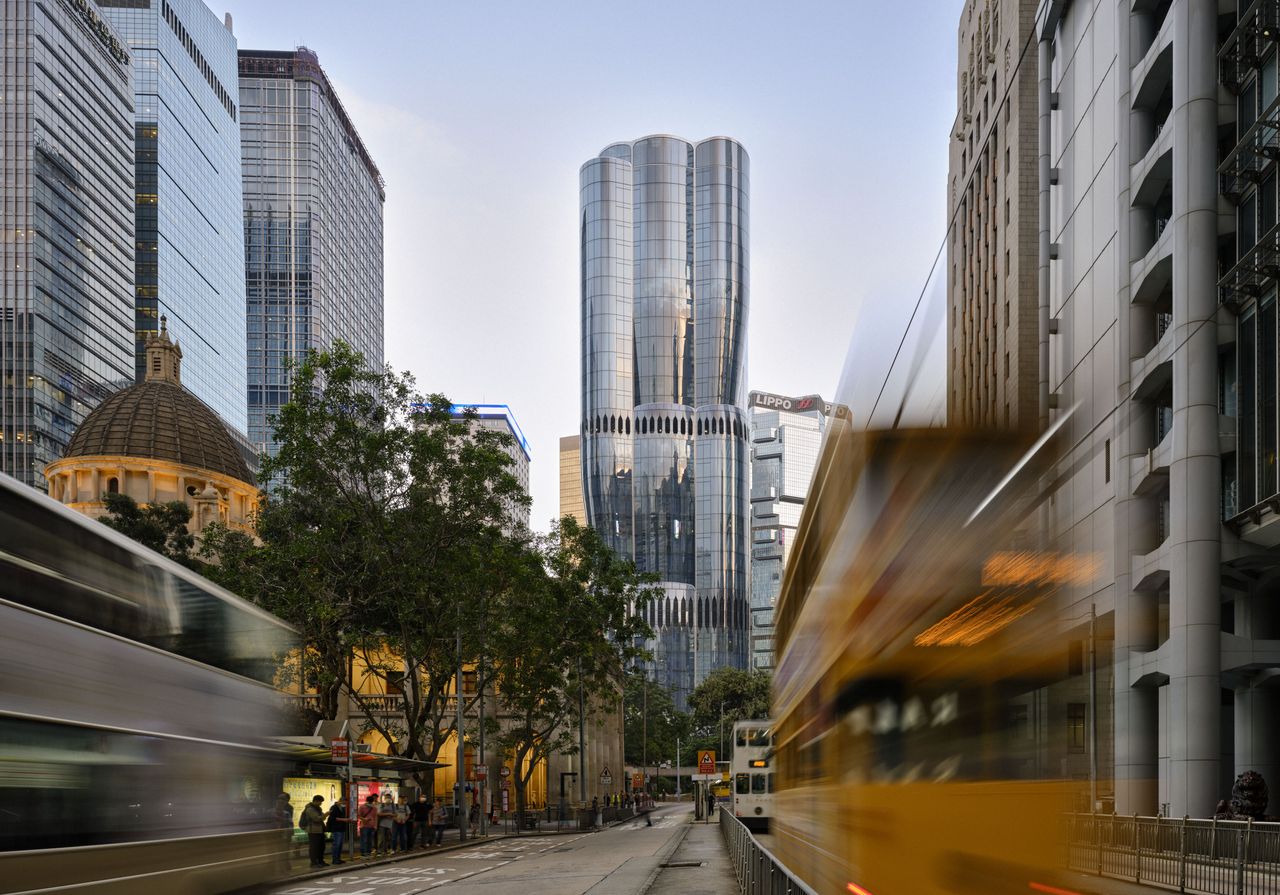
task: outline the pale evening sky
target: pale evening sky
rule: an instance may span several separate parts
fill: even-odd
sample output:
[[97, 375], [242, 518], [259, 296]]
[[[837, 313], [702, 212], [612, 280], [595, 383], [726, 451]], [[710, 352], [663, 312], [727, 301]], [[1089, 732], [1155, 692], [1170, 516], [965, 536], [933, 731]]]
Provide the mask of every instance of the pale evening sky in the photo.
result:
[[961, 0], [805, 2], [651, 2], [640, 5], [556, 2], [331, 2], [324, 0], [206, 0], [217, 15], [231, 11], [240, 49], [313, 48], [385, 178], [386, 361], [414, 374], [421, 388], [460, 401], [510, 404], [532, 445], [533, 528], [545, 531], [558, 508], [558, 438], [576, 432], [579, 410], [578, 168], [608, 143], [670, 132], [692, 140], [723, 134], [741, 140], [751, 157], [749, 387], [788, 394], [835, 394], [859, 312], [865, 312], [858, 341], [891, 355], [944, 234], [948, 134], [955, 115], [955, 44]]

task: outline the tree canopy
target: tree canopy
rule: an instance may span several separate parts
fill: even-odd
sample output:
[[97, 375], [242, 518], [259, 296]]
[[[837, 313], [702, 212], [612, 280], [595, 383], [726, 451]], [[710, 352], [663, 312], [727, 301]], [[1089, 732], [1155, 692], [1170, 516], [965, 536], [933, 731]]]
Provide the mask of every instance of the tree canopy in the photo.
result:
[[193, 554], [195, 539], [187, 527], [192, 515], [190, 508], [181, 500], [140, 506], [134, 498], [121, 493], [104, 493], [103, 498], [108, 513], [100, 518], [102, 522], [148, 547], [188, 567], [197, 568], [201, 565]]

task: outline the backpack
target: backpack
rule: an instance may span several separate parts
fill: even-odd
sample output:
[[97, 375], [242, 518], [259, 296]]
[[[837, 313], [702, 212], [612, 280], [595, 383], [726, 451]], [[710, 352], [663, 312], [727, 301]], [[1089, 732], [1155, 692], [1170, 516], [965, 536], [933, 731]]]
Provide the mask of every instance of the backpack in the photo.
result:
[[298, 828], [304, 831], [308, 831], [308, 823], [307, 812], [308, 808], [304, 808], [299, 817], [298, 824]]

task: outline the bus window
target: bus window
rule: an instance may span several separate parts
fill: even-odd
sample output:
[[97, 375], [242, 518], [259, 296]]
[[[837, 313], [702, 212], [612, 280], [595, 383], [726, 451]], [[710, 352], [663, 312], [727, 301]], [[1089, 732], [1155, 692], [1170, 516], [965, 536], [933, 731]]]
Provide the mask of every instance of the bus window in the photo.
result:
[[756, 747], [763, 747], [771, 745], [772, 738], [770, 729], [766, 728], [755, 728], [747, 731], [748, 741], [748, 745]]
[[753, 794], [764, 794], [766, 791], [766, 774], [758, 773], [751, 775], [751, 790]]
[[739, 729], [736, 733], [736, 747], [745, 747], [747, 744], [747, 733], [746, 729]]
[[740, 773], [736, 775], [736, 793], [742, 795], [748, 794], [750, 790], [750, 784], [749, 775], [745, 773]]
[[771, 794], [775, 792], [774, 783], [774, 774], [772, 772], [766, 775], [767, 779], [767, 792]]

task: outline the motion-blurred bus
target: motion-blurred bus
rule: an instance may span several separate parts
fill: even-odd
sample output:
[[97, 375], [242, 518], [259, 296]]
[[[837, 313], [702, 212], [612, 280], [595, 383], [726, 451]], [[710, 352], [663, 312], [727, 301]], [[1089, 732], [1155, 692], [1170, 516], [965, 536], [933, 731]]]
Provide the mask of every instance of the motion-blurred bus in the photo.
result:
[[735, 722], [733, 730], [731, 769], [731, 780], [733, 785], [732, 808], [734, 813], [749, 829], [767, 831], [772, 810], [774, 785], [773, 738], [772, 722], [765, 720]]
[[0, 475], [0, 712], [0, 892], [215, 893], [263, 881], [280, 868], [288, 835], [273, 809], [284, 765], [265, 739], [278, 730], [279, 695], [271, 685], [279, 659], [296, 644], [295, 631], [272, 616], [102, 524], [81, 515], [9, 477]]
[[1055, 637], [1058, 591], [1092, 577], [1089, 559], [1046, 549], [1038, 519], [1048, 508], [1043, 480], [1059, 447], [1052, 436], [1040, 440], [951, 429], [859, 431], [838, 420], [825, 441], [778, 604], [775, 703], [778, 781], [773, 825], [779, 858], [818, 892], [869, 895], [1072, 892], [1059, 870], [1065, 853], [1062, 819], [1079, 784], [1067, 779], [1068, 704], [1087, 683], [1070, 673], [1067, 644]]

